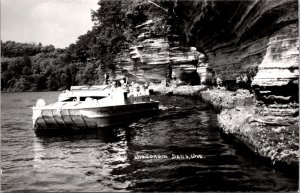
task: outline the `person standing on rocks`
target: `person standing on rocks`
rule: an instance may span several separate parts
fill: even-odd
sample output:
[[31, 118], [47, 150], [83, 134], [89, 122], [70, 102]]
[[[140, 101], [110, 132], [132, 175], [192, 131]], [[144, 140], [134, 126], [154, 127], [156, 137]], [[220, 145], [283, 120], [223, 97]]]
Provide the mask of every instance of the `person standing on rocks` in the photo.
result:
[[172, 74], [173, 70], [174, 62], [173, 60], [170, 60], [170, 62], [168, 66], [168, 73], [166, 79], [167, 79], [167, 83], [169, 83], [172, 78]]

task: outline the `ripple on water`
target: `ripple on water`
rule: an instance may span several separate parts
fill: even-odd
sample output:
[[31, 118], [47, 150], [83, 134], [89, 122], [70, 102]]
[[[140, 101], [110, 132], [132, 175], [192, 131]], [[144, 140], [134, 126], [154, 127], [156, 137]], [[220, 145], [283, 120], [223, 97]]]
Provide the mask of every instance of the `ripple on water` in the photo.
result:
[[[37, 98], [43, 98], [48, 102], [57, 98], [58, 92], [45, 92], [41, 93], [21, 93], [3, 94], [1, 104], [2, 110], [1, 115], [2, 137], [2, 167], [3, 171], [2, 184], [2, 189], [8, 191], [75, 191], [93, 192], [102, 191], [238, 191], [275, 191], [282, 190], [286, 191], [298, 189], [298, 180], [290, 177], [259, 162], [223, 139], [216, 124], [217, 120], [216, 114], [205, 104], [198, 100], [186, 97], [153, 96], [155, 100], [159, 100], [162, 111], [152, 117], [144, 118], [124, 128], [115, 128], [108, 130], [100, 130], [93, 134], [68, 136], [36, 137], [32, 129], [31, 108]], [[136, 159], [135, 155], [167, 155], [168, 159]], [[172, 155], [187, 155], [193, 154], [202, 155], [202, 159], [172, 159]]]

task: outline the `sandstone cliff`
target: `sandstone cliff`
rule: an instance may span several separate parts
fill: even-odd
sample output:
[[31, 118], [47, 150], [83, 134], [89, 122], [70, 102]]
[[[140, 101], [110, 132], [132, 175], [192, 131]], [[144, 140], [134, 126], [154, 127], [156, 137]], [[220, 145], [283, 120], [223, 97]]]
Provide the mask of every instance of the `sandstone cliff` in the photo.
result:
[[[197, 51], [205, 55], [206, 61], [199, 61], [198, 74], [203, 83], [208, 82], [204, 80], [208, 74], [229, 90], [235, 90], [241, 88], [250, 90], [253, 94], [253, 104], [238, 108], [243, 109], [248, 109], [249, 119], [241, 117], [241, 125], [237, 119], [234, 105], [231, 111], [225, 110], [220, 113], [220, 123], [226, 133], [230, 133], [245, 143], [262, 156], [269, 157], [273, 160], [291, 162], [297, 162], [299, 145], [297, 141], [299, 136], [298, 129], [299, 108], [298, 89], [299, 70], [298, 63], [299, 52], [298, 21], [298, 2], [294, 0], [222, 1], [201, 1], [174, 1], [173, 8], [182, 37], [189, 46], [196, 47]], [[205, 98], [210, 103], [214, 103], [214, 95], [219, 92], [211, 92], [212, 94]], [[282, 150], [283, 144], [292, 147], [287, 152], [292, 152], [289, 157], [286, 152]], [[222, 101], [227, 97], [221, 95], [216, 97]], [[252, 134], [249, 134], [249, 127]], [[243, 112], [245, 110], [237, 110]]]
[[[172, 66], [175, 77], [191, 84], [199, 84], [199, 76], [195, 67], [198, 63], [198, 60], [204, 57], [204, 55], [197, 51], [195, 47], [182, 45], [179, 40], [179, 35], [173, 32], [170, 28], [174, 28], [174, 22], [169, 22], [169, 15], [168, 11], [151, 1], [138, 1], [132, 9], [135, 10], [137, 6], [140, 12], [141, 6], [148, 10], [142, 15], [146, 15], [143, 22], [133, 26], [132, 34], [134, 34], [135, 40], [129, 48], [118, 54], [114, 61], [116, 68], [116, 76], [123, 74], [128, 76], [130, 81], [151, 82], [160, 82], [165, 79], [168, 73], [168, 66], [171, 60], [174, 65]], [[152, 9], [152, 13], [148, 11]]]
[[[196, 79], [200, 80], [192, 83], [207, 83], [207, 75], [212, 76], [216, 81], [221, 83], [228, 89], [246, 88], [255, 93], [255, 112], [260, 115], [265, 124], [290, 125], [297, 124], [298, 112], [298, 77], [299, 73], [298, 66], [299, 47], [298, 30], [298, 4], [297, 0], [221, 1], [203, 1], [194, 0], [190, 1], [169, 1], [169, 7], [165, 9], [150, 1], [137, 1], [132, 7], [146, 10], [144, 21], [134, 26], [135, 41], [130, 48], [116, 57], [117, 74], [125, 73], [134, 80], [159, 82], [167, 77], [169, 60], [174, 60], [173, 70], [178, 78], [184, 80], [187, 74], [186, 82]], [[199, 64], [197, 69], [192, 65]]]
[[235, 83], [237, 78], [242, 74], [247, 74], [251, 79], [255, 75], [258, 67], [259, 72], [256, 77], [253, 83], [254, 85], [269, 86], [273, 84], [280, 85], [285, 85], [298, 78], [298, 63], [297, 59], [298, 53], [298, 2], [295, 0], [262, 0], [258, 1], [178, 1], [177, 8], [177, 13], [180, 20], [188, 42], [204, 53], [208, 58], [210, 66], [221, 79], [226, 83]]
[[[220, 78], [227, 89], [235, 89], [240, 87], [249, 89], [255, 93], [253, 116], [257, 118], [250, 123], [261, 131], [265, 130], [278, 131], [282, 133], [293, 133], [289, 136], [293, 139], [298, 138], [299, 135], [297, 130], [298, 126], [299, 111], [298, 102], [298, 89], [299, 69], [298, 65], [299, 49], [298, 26], [298, 2], [295, 0], [262, 0], [258, 1], [177, 1], [177, 14], [180, 19], [182, 24], [182, 28], [186, 35], [186, 39], [188, 43], [204, 53], [208, 59], [208, 67], [213, 70], [216, 78]], [[228, 120], [229, 113], [222, 113], [228, 117], [221, 119], [226, 120], [235, 125], [233, 116]], [[243, 132], [233, 134], [248, 140], [247, 135], [243, 136]], [[278, 138], [274, 147], [287, 139]], [[264, 145], [264, 141], [255, 142]], [[253, 145], [253, 142], [249, 139], [248, 143]], [[276, 149], [274, 155], [278, 153]]]

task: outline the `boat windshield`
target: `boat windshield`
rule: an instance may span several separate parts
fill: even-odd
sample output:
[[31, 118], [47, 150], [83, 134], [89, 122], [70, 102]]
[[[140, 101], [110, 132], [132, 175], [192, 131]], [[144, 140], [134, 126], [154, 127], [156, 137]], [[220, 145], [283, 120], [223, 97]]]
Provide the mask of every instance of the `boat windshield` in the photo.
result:
[[[106, 97], [100, 96], [90, 96], [86, 97], [79, 97], [80, 100], [78, 101], [85, 101], [87, 97], [88, 98], [95, 99], [97, 100], [105, 98]], [[75, 101], [78, 99], [75, 97], [70, 97], [66, 99], [61, 101], [62, 102], [68, 102]]]

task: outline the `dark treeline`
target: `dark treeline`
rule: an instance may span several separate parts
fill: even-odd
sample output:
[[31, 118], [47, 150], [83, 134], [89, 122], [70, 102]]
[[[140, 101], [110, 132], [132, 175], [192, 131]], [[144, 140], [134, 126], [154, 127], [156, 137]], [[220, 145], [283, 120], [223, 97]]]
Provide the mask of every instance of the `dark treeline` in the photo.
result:
[[[135, 26], [145, 22], [150, 14], [158, 14], [168, 16], [153, 6], [149, 5], [146, 0], [128, 1], [108, 1], [98, 0], [99, 9], [91, 12], [94, 25], [86, 34], [79, 36], [77, 41], [64, 49], [55, 48], [53, 45], [46, 45], [30, 43], [18, 43], [13, 41], [1, 42], [1, 91], [32, 91], [53, 90], [68, 89], [72, 85], [83, 85], [102, 84], [105, 72], [113, 73], [115, 69], [114, 58], [117, 53], [129, 47], [135, 40]], [[166, 8], [171, 7], [172, 1], [159, 1], [160, 5]], [[157, 35], [159, 35], [166, 32], [158, 28]], [[158, 26], [162, 26], [166, 23], [157, 23]]]
[[33, 44], [28, 44], [18, 43], [11, 41], [1, 42], [1, 91], [30, 91], [53, 90], [63, 89], [67, 88], [72, 84], [76, 82], [77, 76], [77, 72], [81, 69], [76, 64], [71, 62], [72, 59], [65, 49], [55, 49], [54, 45], [45, 46]]

